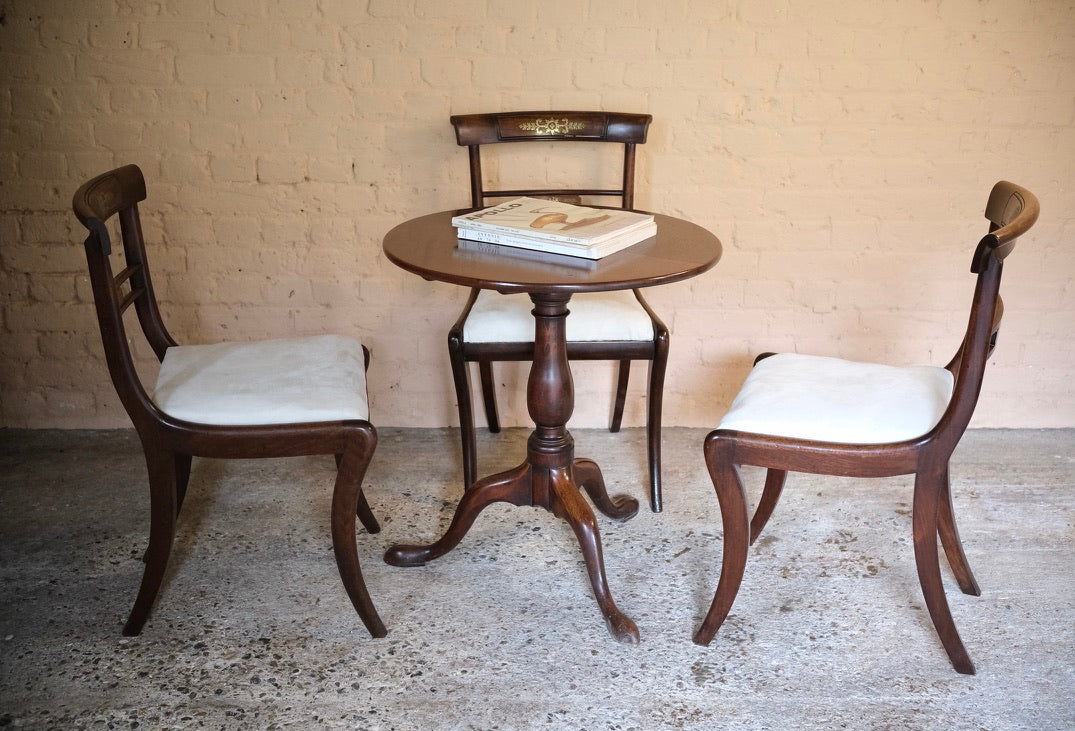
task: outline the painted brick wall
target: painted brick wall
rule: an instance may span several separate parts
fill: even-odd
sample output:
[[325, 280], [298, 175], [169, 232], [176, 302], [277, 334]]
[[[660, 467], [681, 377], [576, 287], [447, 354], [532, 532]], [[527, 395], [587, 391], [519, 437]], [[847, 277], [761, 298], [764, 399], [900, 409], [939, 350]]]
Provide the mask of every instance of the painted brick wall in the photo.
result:
[[[759, 350], [790, 349], [866, 359], [943, 364], [955, 349], [970, 299], [969, 253], [986, 226], [981, 214], [990, 184], [1005, 177], [1039, 193], [1043, 218], [1007, 266], [1007, 321], [975, 422], [977, 426], [1075, 426], [1075, 254], [1075, 6], [1067, 0], [826, 1], [410, 0], [0, 0], [0, 426], [97, 427], [127, 424], [105, 372], [70, 196], [81, 181], [116, 164], [138, 163], [147, 175], [150, 196], [143, 210], [165, 317], [181, 342], [201, 342], [336, 331], [360, 337], [373, 351], [371, 399], [377, 424], [431, 426], [456, 422], [444, 338], [466, 292], [404, 273], [380, 255], [380, 239], [390, 227], [414, 215], [467, 204], [466, 160], [447, 123], [449, 114], [515, 108], [604, 108], [653, 113], [655, 121], [639, 161], [639, 207], [690, 218], [715, 232], [727, 245], [723, 262], [705, 277], [651, 291], [650, 300], [674, 329], [664, 419], [670, 425], [713, 425]], [[596, 426], [608, 418], [613, 369], [607, 364], [576, 364], [576, 425]], [[522, 369], [502, 367], [504, 421], [525, 424]], [[636, 377], [626, 422], [642, 424], [643, 377]], [[139, 348], [148, 375], [154, 371], [148, 349]]]

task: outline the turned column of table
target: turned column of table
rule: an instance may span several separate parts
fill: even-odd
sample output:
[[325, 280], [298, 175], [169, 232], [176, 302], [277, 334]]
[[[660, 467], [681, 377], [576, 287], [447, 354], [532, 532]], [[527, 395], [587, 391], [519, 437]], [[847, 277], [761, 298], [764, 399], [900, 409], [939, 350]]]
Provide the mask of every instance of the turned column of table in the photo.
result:
[[465, 492], [447, 532], [435, 543], [423, 546], [397, 545], [390, 548], [384, 558], [389, 564], [400, 566], [421, 565], [450, 551], [458, 544], [483, 508], [495, 502], [543, 507], [570, 524], [579, 541], [596, 598], [612, 634], [620, 641], [638, 643], [639, 637], [636, 624], [619, 610], [611, 596], [604, 567], [599, 529], [593, 512], [579, 494], [579, 487], [585, 488], [598, 509], [610, 517], [625, 520], [637, 514], [638, 501], [628, 496], [609, 498], [599, 468], [592, 460], [575, 460], [573, 440], [566, 427], [574, 405], [573, 386], [566, 351], [566, 322], [570, 294], [532, 293], [535, 321], [535, 351], [527, 388], [528, 411], [536, 426], [528, 440], [526, 460], [518, 467], [480, 480]]

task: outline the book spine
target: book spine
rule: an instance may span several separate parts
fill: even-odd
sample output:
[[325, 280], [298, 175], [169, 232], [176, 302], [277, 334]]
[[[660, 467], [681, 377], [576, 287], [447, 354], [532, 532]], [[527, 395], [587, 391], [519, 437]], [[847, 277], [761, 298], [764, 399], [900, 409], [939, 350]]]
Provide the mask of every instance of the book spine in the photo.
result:
[[581, 257], [564, 255], [518, 247], [503, 246], [496, 244], [459, 239], [459, 250], [467, 253], [472, 252], [530, 262], [539, 262], [546, 265], [554, 265], [564, 271], [570, 270], [585, 271], [593, 270], [597, 264], [597, 260]]
[[547, 239], [540, 236], [531, 236], [514, 232], [505, 232], [480, 229], [469, 229], [458, 227], [458, 234], [460, 238], [504, 245], [513, 245], [535, 247], [550, 247], [575, 252], [584, 252], [592, 248], [585, 244], [570, 243]]
[[566, 244], [513, 234], [507, 234], [494, 231], [458, 229], [459, 238], [475, 241], [550, 253], [572, 256], [589, 259], [597, 259], [595, 254], [588, 246]]
[[586, 248], [599, 245], [609, 240], [621, 238], [653, 227], [653, 219], [638, 221], [621, 229], [598, 236], [589, 238], [575, 237], [535, 230], [524, 232], [517, 228], [487, 223], [483, 222], [478, 224], [453, 218], [453, 225], [461, 232], [474, 233], [495, 234], [532, 239], [538, 241], [546, 241]]
[[[457, 217], [453, 220], [453, 224], [460, 230], [488, 232], [519, 236], [519, 229], [485, 222], [472, 221]], [[534, 231], [532, 235], [536, 238], [568, 244], [584, 246], [588, 244], [587, 240], [577, 237], [541, 231]]]

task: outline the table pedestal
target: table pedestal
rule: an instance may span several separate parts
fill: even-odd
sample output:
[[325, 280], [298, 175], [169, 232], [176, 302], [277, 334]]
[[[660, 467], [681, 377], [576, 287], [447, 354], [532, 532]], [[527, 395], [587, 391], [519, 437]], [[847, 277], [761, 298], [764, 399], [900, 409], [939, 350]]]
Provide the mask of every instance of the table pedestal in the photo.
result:
[[580, 544], [595, 595], [612, 635], [621, 642], [639, 643], [637, 624], [618, 609], [610, 594], [604, 567], [599, 531], [594, 513], [578, 491], [584, 488], [599, 511], [614, 519], [627, 520], [638, 512], [639, 502], [628, 495], [609, 497], [599, 466], [594, 461], [574, 458], [574, 442], [566, 427], [574, 406], [573, 386], [566, 350], [566, 320], [570, 293], [531, 293], [536, 324], [534, 357], [527, 388], [528, 411], [536, 426], [527, 443], [527, 458], [520, 466], [482, 479], [466, 490], [444, 535], [431, 545], [394, 545], [385, 553], [385, 562], [397, 566], [416, 566], [446, 554], [460, 542], [483, 509], [494, 502], [543, 507], [570, 524]]

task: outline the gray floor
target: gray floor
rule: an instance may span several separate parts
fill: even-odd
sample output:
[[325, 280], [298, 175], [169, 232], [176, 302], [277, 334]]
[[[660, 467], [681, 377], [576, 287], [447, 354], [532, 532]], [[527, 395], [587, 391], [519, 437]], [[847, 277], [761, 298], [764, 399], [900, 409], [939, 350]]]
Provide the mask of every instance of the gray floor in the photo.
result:
[[[0, 431], [0, 728], [111, 728], [656, 729], [661, 728], [1052, 729], [1075, 728], [1075, 431], [972, 431], [953, 460], [954, 495], [968, 556], [984, 592], [981, 598], [962, 596], [944, 567], [953, 614], [979, 671], [971, 678], [952, 671], [923, 606], [911, 554], [909, 478], [871, 481], [793, 475], [766, 534], [754, 549], [733, 614], [707, 649], [690, 642], [716, 587], [721, 545], [718, 507], [701, 460], [702, 430], [666, 429], [666, 511], [619, 523], [601, 519], [607, 569], [615, 601], [640, 625], [642, 644], [618, 645], [606, 634], [571, 530], [544, 511], [499, 505], [487, 510], [457, 550], [423, 568], [391, 568], [379, 559], [393, 541], [436, 538], [445, 527], [460, 492], [454, 430], [384, 429], [366, 489], [385, 530], [358, 538], [368, 585], [390, 634], [380, 641], [368, 637], [338, 583], [327, 526], [333, 464], [329, 458], [236, 462], [197, 461], [167, 582], [141, 637], [119, 636], [140, 577], [147, 516], [145, 477], [137, 440], [131, 432]], [[578, 454], [598, 459], [611, 490], [642, 496], [642, 432], [575, 431]], [[482, 472], [512, 466], [522, 454], [525, 431], [482, 437]]]

